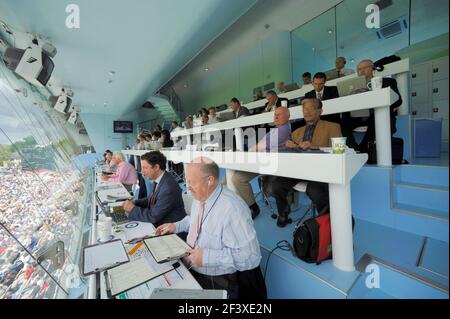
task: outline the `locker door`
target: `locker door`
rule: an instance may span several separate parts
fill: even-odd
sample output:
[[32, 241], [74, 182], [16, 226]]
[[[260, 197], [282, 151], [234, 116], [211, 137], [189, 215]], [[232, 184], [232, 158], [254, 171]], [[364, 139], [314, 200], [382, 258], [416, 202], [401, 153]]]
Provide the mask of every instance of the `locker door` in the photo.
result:
[[411, 87], [412, 87], [418, 84], [425, 83], [429, 82], [431, 79], [430, 75], [431, 71], [431, 63], [427, 62], [428, 63], [424, 63], [416, 65], [411, 66], [410, 75], [411, 83]]
[[449, 77], [448, 76], [449, 61], [448, 56], [443, 58], [435, 60], [432, 63], [432, 80], [435, 81], [444, 79]]
[[445, 79], [437, 81], [433, 81], [431, 90], [432, 94], [432, 101], [448, 100], [449, 96], [448, 91], [448, 83], [449, 85], [448, 79]]

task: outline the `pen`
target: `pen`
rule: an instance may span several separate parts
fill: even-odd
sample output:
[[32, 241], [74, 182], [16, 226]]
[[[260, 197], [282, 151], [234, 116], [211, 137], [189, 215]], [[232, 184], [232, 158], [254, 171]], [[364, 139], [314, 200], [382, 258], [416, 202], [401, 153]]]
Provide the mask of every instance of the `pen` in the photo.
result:
[[175, 270], [181, 278], [183, 280], [184, 280], [183, 276], [181, 274], [176, 267], [175, 269], [174, 267]]

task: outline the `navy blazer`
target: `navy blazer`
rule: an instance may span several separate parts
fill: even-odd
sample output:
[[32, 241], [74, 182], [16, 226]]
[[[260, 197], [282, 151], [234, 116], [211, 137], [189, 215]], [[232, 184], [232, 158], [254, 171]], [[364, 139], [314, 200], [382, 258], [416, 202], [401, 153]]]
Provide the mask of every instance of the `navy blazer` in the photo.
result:
[[182, 220], [186, 215], [186, 214], [182, 197], [182, 191], [174, 178], [170, 173], [165, 172], [157, 188], [153, 205], [153, 207], [149, 207], [150, 196], [133, 202], [136, 205], [129, 214], [129, 219], [132, 220], [152, 223], [156, 227], [165, 223], [173, 223]]

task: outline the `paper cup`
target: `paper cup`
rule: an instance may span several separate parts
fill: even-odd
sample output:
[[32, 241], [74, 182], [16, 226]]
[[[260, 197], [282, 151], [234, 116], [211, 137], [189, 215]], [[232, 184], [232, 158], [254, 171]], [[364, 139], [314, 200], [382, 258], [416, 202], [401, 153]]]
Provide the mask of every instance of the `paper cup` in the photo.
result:
[[378, 90], [382, 89], [382, 82], [383, 78], [379, 76], [375, 77], [374, 76], [368, 84], [368, 87], [369, 89], [375, 91], [373, 90]]
[[287, 107], [288, 105], [288, 101], [284, 100], [282, 101], [281, 102], [281, 106], [283, 107]]
[[335, 138], [331, 138], [332, 148], [332, 153], [335, 154], [343, 154], [345, 153], [346, 143], [346, 137], [337, 137]]
[[112, 219], [111, 217], [107, 217], [103, 215], [99, 215], [99, 218], [97, 222], [97, 229], [100, 241], [109, 241], [112, 235]]

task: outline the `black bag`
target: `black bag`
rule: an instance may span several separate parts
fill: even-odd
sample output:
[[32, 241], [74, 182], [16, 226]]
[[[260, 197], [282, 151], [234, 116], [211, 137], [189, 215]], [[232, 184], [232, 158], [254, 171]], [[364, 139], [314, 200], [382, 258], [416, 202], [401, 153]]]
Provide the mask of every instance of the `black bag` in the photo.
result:
[[380, 71], [380, 72], [384, 70], [384, 65], [388, 64], [401, 60], [401, 58], [395, 55], [390, 55], [392, 56], [387, 56], [374, 62], [374, 66], [375, 70]]
[[[392, 164], [403, 164], [407, 163], [407, 162], [403, 160], [403, 149], [404, 143], [402, 138], [400, 138], [392, 137], [391, 143], [392, 149]], [[375, 139], [374, 141], [369, 141], [368, 146], [368, 159], [367, 163], [370, 164], [377, 164], [376, 143]]]

